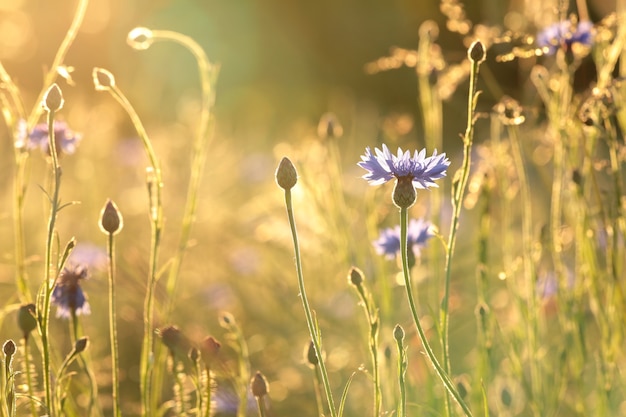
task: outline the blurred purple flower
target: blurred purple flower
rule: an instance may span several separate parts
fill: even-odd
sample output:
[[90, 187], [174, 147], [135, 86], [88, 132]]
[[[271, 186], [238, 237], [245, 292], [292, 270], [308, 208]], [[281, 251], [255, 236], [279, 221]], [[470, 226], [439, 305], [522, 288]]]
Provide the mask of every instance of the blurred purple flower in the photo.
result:
[[91, 243], [78, 243], [72, 252], [70, 257], [70, 261], [73, 264], [78, 264], [83, 265], [92, 270], [97, 269], [103, 269], [107, 267], [108, 257], [106, 249], [104, 247]]
[[[420, 219], [410, 219], [407, 232], [407, 245], [414, 255], [418, 256], [421, 248], [425, 246], [426, 242], [433, 234], [430, 228], [431, 223]], [[387, 228], [381, 231], [379, 238], [373, 242], [376, 251], [379, 255], [383, 255], [387, 258], [392, 259], [400, 252], [400, 225], [393, 228]]]
[[589, 21], [582, 21], [577, 24], [569, 20], [564, 20], [553, 24], [543, 29], [537, 36], [537, 45], [542, 48], [547, 48], [546, 55], [554, 55], [560, 47], [567, 51], [571, 50], [573, 44], [580, 44], [586, 46], [591, 46], [593, 41], [593, 36], [592, 31], [593, 27], [593, 23]]
[[391, 154], [387, 146], [383, 143], [382, 151], [375, 147], [375, 155], [371, 153], [371, 149], [367, 146], [365, 154], [360, 157], [362, 161], [356, 164], [369, 172], [362, 177], [372, 185], [377, 185], [385, 183], [395, 178], [406, 177], [410, 177], [415, 188], [420, 189], [426, 189], [430, 187], [437, 187], [434, 181], [444, 177], [450, 162], [446, 157], [445, 153], [438, 155], [436, 149], [431, 157], [426, 157], [426, 150], [424, 149], [419, 152], [415, 151], [412, 158], [409, 151], [403, 152], [399, 147], [397, 155]]
[[77, 315], [86, 314], [90, 314], [90, 307], [85, 294], [80, 286], [79, 281], [88, 277], [88, 270], [84, 265], [78, 264], [68, 265], [62, 270], [52, 294], [51, 302], [57, 306], [56, 317], [69, 318], [72, 316], [72, 312]]
[[[47, 123], [38, 123], [28, 135], [25, 121], [20, 121], [17, 125], [15, 146], [20, 149], [25, 148], [29, 150], [36, 148], [40, 148], [45, 153], [49, 154], [49, 133]], [[55, 140], [58, 152], [62, 152], [66, 154], [73, 154], [76, 150], [78, 144], [82, 138], [81, 134], [73, 132], [64, 121], [55, 121], [54, 126]]]

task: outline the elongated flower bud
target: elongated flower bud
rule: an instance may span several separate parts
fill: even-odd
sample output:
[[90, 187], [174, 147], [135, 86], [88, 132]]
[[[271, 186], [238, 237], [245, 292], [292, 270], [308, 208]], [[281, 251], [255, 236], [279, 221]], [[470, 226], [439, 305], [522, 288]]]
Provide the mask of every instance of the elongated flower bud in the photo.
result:
[[60, 110], [63, 106], [64, 102], [63, 96], [61, 90], [58, 85], [54, 82], [49, 88], [45, 94], [42, 104], [44, 108], [48, 111], [56, 111]]
[[297, 173], [295, 168], [292, 162], [285, 156], [280, 162], [275, 175], [277, 184], [282, 188], [286, 190], [289, 190], [295, 186], [297, 182]]
[[486, 57], [486, 52], [484, 44], [479, 40], [475, 40], [470, 46], [468, 50], [468, 57], [472, 62], [480, 64], [485, 61]]
[[360, 286], [363, 281], [363, 273], [360, 269], [356, 267], [352, 267], [349, 272], [349, 274], [348, 278], [351, 284], [357, 287]]
[[106, 234], [111, 234], [113, 235], [118, 233], [122, 230], [123, 226], [123, 219], [121, 214], [119, 210], [113, 201], [107, 199], [107, 201], [101, 212], [100, 217], [100, 221], [99, 225], [102, 232]]
[[267, 381], [264, 375], [258, 370], [251, 381], [251, 389], [252, 393], [255, 397], [260, 398], [266, 395], [269, 391], [269, 386]]
[[143, 27], [137, 27], [130, 31], [127, 37], [127, 43], [133, 48], [137, 50], [145, 50], [149, 48], [152, 44], [154, 42], [154, 38], [151, 30], [147, 28]]
[[92, 71], [92, 77], [96, 91], [107, 91], [111, 89], [111, 88], [115, 86], [115, 79], [112, 73], [105, 69], [96, 67]]
[[34, 303], [22, 305], [19, 309], [17, 316], [18, 326], [23, 333], [23, 336], [26, 338], [32, 330], [34, 330], [37, 326], [37, 321], [35, 317], [36, 311], [36, 307]]
[[82, 337], [76, 341], [74, 349], [77, 354], [82, 352], [86, 349], [88, 345], [89, 339], [88, 337]]

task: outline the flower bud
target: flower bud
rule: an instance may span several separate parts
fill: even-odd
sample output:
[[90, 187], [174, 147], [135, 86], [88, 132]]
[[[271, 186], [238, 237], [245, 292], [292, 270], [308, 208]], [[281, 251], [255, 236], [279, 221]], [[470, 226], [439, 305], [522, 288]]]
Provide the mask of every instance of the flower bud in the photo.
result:
[[393, 203], [399, 208], [409, 209], [415, 202], [417, 197], [417, 193], [414, 185], [413, 185], [411, 176], [403, 176], [398, 178], [393, 191], [392, 197]]
[[484, 44], [479, 40], [475, 40], [470, 46], [468, 50], [468, 57], [470, 61], [474, 63], [479, 64], [485, 61], [486, 57], [486, 53]]
[[17, 350], [16, 344], [13, 340], [9, 339], [3, 345], [3, 352], [7, 358], [9, 358], [13, 356]]
[[101, 211], [100, 217], [100, 221], [99, 225], [102, 232], [108, 234], [114, 235], [118, 233], [122, 230], [123, 226], [123, 219], [121, 214], [115, 203], [111, 200], [107, 200], [106, 204]]
[[182, 336], [180, 330], [175, 326], [166, 326], [158, 331], [158, 335], [159, 334], [165, 346], [172, 352], [177, 348], [181, 341]]
[[143, 27], [137, 27], [130, 31], [127, 37], [127, 43], [133, 48], [137, 50], [145, 50], [149, 48], [152, 44], [154, 40], [153, 34], [151, 30], [147, 28]]
[[313, 341], [309, 341], [309, 342], [305, 348], [305, 356], [307, 363], [313, 367], [316, 367], [319, 363], [319, 361], [316, 353], [315, 348]]
[[188, 356], [192, 363], [197, 364], [198, 361], [200, 357], [200, 353], [198, 349], [194, 347], [193, 346], [190, 350], [189, 349]]
[[266, 379], [263, 374], [258, 370], [251, 381], [251, 389], [252, 393], [255, 397], [260, 398], [264, 396], [269, 392], [269, 388], [268, 383]]
[[351, 284], [355, 286], [360, 286], [364, 279], [363, 278], [363, 274], [361, 270], [360, 269], [356, 267], [352, 267], [349, 272], [348, 278]]
[[42, 104], [45, 109], [50, 112], [59, 110], [63, 107], [64, 101], [61, 89], [59, 87], [55, 82], [49, 88], [45, 94], [43, 100]]
[[89, 339], [87, 338], [89, 337], [82, 337], [75, 342], [74, 350], [76, 354], [82, 353], [87, 348]]
[[295, 168], [291, 161], [287, 157], [283, 157], [278, 166], [275, 176], [277, 184], [282, 188], [286, 190], [289, 190], [295, 186], [297, 182], [297, 173]]
[[399, 343], [403, 342], [403, 341], [405, 337], [405, 332], [403, 328], [398, 324], [396, 324], [395, 328], [394, 326], [393, 335], [394, 339]]
[[96, 91], [107, 91], [111, 89], [111, 88], [115, 86], [115, 79], [112, 73], [102, 68], [95, 67], [92, 71], [92, 77]]
[[20, 329], [23, 333], [24, 337], [27, 337], [29, 333], [37, 327], [37, 321], [35, 316], [36, 312], [36, 305], [31, 303], [20, 306], [17, 317], [18, 325]]

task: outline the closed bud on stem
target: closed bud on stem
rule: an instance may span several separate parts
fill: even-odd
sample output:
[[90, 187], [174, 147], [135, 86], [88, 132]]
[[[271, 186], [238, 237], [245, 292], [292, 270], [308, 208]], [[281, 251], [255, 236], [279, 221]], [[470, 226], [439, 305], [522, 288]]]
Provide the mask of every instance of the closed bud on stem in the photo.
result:
[[115, 79], [112, 73], [105, 69], [96, 67], [92, 71], [92, 77], [96, 91], [107, 91], [115, 86]]
[[146, 50], [151, 46], [154, 41], [153, 33], [150, 29], [143, 27], [137, 27], [130, 31], [127, 37], [127, 43], [133, 48], [137, 50]]
[[353, 266], [350, 270], [349, 273], [348, 278], [351, 284], [357, 287], [361, 285], [364, 279], [363, 280], [363, 275], [362, 271], [358, 268]]
[[468, 50], [468, 57], [471, 62], [479, 64], [485, 61], [486, 57], [486, 52], [484, 44], [479, 40], [475, 40], [470, 46]]
[[3, 352], [7, 358], [11, 358], [15, 353], [17, 349], [15, 342], [13, 340], [9, 339], [3, 345]]
[[17, 318], [18, 326], [23, 333], [25, 339], [29, 334], [29, 333], [37, 327], [37, 321], [35, 317], [36, 311], [36, 305], [31, 303], [20, 306], [18, 311]]
[[74, 350], [76, 354], [82, 353], [87, 348], [89, 339], [87, 338], [89, 337], [82, 337], [75, 342], [75, 345]]
[[48, 112], [60, 110], [63, 106], [64, 102], [63, 96], [60, 87], [54, 82], [49, 88], [45, 94], [43, 100], [42, 104], [45, 110], [49, 111]]
[[99, 225], [102, 232], [106, 234], [114, 235], [118, 233], [122, 230], [123, 226], [123, 218], [119, 210], [114, 202], [108, 199], [100, 214], [100, 221]]
[[269, 391], [269, 386], [267, 381], [263, 374], [258, 370], [251, 381], [251, 389], [252, 393], [256, 398], [260, 398], [266, 396]]
[[398, 324], [395, 325], [393, 332], [393, 336], [396, 341], [400, 343], [402, 343], [405, 337], [405, 332], [403, 328]]
[[289, 190], [295, 186], [297, 182], [297, 173], [295, 168], [293, 164], [287, 157], [283, 157], [283, 158], [280, 162], [275, 175], [276, 181], [279, 186], [285, 190]]
[[157, 331], [162, 340], [164, 345], [169, 349], [172, 354], [179, 345], [181, 341], [182, 337], [181, 331], [175, 326], [167, 326]]
[[305, 358], [308, 364], [312, 366], [312, 367], [316, 367], [319, 363], [318, 357], [317, 357], [314, 344], [313, 341], [309, 341], [309, 342], [305, 348]]
[[415, 187], [412, 182], [412, 178], [409, 176], [403, 176], [398, 178], [393, 191], [392, 197], [393, 203], [399, 208], [409, 209], [415, 202], [417, 197], [417, 193]]

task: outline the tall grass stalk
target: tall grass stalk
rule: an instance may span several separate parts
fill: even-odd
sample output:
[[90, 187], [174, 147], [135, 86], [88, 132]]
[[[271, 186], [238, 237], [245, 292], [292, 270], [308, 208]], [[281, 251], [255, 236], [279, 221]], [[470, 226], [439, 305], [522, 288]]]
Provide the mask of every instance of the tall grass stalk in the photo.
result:
[[297, 174], [294, 166], [287, 158], [283, 158], [277, 170], [276, 177], [278, 183], [285, 191], [285, 204], [292, 236], [295, 256], [296, 270], [300, 295], [304, 310], [309, 333], [315, 349], [315, 353], [318, 359], [320, 372], [330, 412], [331, 417], [337, 417], [337, 413], [324, 360], [322, 355], [321, 336], [318, 326], [314, 319], [305, 290], [300, 250], [293, 209], [291, 189], [297, 182]]
[[[444, 289], [440, 312], [440, 341], [442, 349], [442, 361], [445, 374], [450, 374], [449, 341], [449, 295], [452, 270], [452, 264], [459, 224], [463, 198], [465, 193], [470, 171], [471, 154], [476, 116], [475, 111], [478, 97], [480, 93], [477, 89], [478, 74], [480, 65], [484, 60], [486, 52], [481, 42], [476, 40], [470, 47], [468, 51], [468, 56], [471, 66], [469, 78], [469, 84], [467, 116], [467, 125], [463, 140], [463, 160], [462, 165], [453, 178], [452, 203], [453, 209], [452, 218], [446, 252]], [[446, 395], [446, 403], [449, 415], [450, 410], [448, 397]], [[403, 223], [402, 227], [407, 227]], [[403, 251], [403, 256], [407, 255]]]
[[152, 376], [154, 360], [154, 317], [155, 291], [158, 278], [158, 260], [163, 227], [162, 189], [163, 183], [160, 165], [148, 135], [139, 116], [129, 101], [120, 89], [116, 86], [114, 77], [109, 71], [99, 68], [94, 68], [93, 77], [96, 90], [109, 92], [114, 99], [118, 102], [130, 118], [142, 142], [150, 164], [146, 170], [149, 196], [149, 214], [151, 229], [151, 238], [149, 268], [147, 289], [145, 298], [143, 315], [144, 329], [140, 365], [140, 391], [142, 407], [142, 416], [148, 416], [152, 407], [152, 399], [155, 394], [152, 389]]

